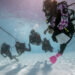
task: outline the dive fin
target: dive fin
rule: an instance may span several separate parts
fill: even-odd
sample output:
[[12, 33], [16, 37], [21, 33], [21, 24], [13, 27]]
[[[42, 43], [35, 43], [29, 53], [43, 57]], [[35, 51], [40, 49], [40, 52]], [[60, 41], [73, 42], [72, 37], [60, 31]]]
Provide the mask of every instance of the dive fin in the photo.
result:
[[57, 60], [57, 58], [61, 56], [60, 52], [59, 54], [58, 52], [55, 56], [51, 56], [49, 59], [52, 64], [55, 64]]

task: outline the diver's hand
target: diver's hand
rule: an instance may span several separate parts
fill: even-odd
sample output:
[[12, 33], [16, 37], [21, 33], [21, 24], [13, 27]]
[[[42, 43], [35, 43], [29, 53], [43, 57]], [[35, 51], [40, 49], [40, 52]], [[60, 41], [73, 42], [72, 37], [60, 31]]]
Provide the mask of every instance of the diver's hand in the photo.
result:
[[28, 46], [29, 44], [29, 51], [31, 51], [31, 46], [29, 42]]
[[45, 29], [44, 33], [45, 35], [47, 31]]
[[46, 34], [48, 30], [48, 27], [44, 32], [44, 34]]
[[30, 48], [30, 43], [28, 45]]

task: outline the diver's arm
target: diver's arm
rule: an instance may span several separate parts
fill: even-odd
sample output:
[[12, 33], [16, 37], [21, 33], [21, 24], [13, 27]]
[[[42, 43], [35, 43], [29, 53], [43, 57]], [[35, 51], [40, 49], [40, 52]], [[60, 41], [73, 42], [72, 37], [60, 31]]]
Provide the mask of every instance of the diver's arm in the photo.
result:
[[31, 51], [31, 47], [29, 42], [29, 51]]
[[44, 34], [46, 34], [48, 30], [48, 27], [44, 32]]
[[49, 25], [48, 27], [44, 32], [45, 35], [48, 30], [49, 33], [53, 33], [54, 32], [53, 28]]
[[48, 27], [44, 32], [45, 35], [50, 28], [50, 24]]
[[31, 51], [31, 47], [29, 42], [29, 48], [30, 49], [26, 48], [26, 51]]

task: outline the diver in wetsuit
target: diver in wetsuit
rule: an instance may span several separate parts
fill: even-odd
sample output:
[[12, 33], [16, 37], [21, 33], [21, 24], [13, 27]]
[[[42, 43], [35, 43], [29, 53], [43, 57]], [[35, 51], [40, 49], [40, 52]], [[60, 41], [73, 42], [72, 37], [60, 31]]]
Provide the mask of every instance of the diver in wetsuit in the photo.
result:
[[34, 31], [36, 30], [31, 30], [31, 32], [29, 36], [29, 40], [31, 44], [40, 45], [42, 42], [40, 35], [36, 32]]
[[[51, 16], [51, 12], [50, 15], [51, 17], [50, 17], [50, 19], [47, 19], [50, 24], [49, 27], [46, 29], [44, 33], [46, 33], [47, 31], [52, 32], [52, 39], [56, 42], [58, 42], [58, 40], [56, 38], [57, 35], [59, 35], [59, 34], [63, 33], [70, 38], [70, 40], [68, 40], [66, 43], [60, 44], [60, 51], [56, 54], [57, 57], [61, 56], [63, 53], [67, 45], [70, 41], [72, 39], [75, 29], [74, 29], [74, 24], [72, 23], [72, 20], [75, 20], [75, 18], [73, 18], [72, 19], [70, 18], [71, 13], [68, 12], [68, 5], [67, 5], [67, 2], [64, 1], [59, 3], [58, 4], [56, 3], [56, 7], [55, 8], [56, 8], [56, 13], [54, 13], [54, 15], [52, 14], [53, 16]], [[51, 10], [48, 10], [50, 12]], [[72, 12], [72, 11], [70, 10]], [[47, 0], [46, 0], [47, 1]], [[50, 4], [50, 3], [49, 4]], [[51, 7], [50, 7], [51, 8]], [[56, 7], [57, 7], [57, 8]], [[53, 8], [52, 8], [53, 9]], [[46, 12], [46, 11], [45, 12]]]
[[5, 43], [3, 43], [1, 47], [1, 55], [4, 57], [9, 57], [11, 60], [14, 59], [17, 61], [19, 60], [14, 56], [12, 55], [10, 49], [10, 45], [9, 45]]
[[15, 45], [17, 53], [20, 55], [26, 51], [31, 51], [31, 47], [29, 43], [29, 48], [26, 48], [25, 43], [18, 42], [17, 41]]
[[49, 51], [52, 52], [53, 50], [53, 48], [50, 43], [49, 40], [48, 41], [45, 37], [44, 40], [42, 42], [42, 48], [45, 52]]

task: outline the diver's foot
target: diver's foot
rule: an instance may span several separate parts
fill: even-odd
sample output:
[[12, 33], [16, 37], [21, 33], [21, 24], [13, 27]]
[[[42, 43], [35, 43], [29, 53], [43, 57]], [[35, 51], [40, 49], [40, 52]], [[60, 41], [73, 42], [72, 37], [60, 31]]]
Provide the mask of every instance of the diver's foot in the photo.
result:
[[52, 64], [55, 64], [57, 60], [57, 57], [55, 56], [51, 56], [49, 59]]
[[51, 56], [49, 59], [52, 64], [55, 64], [57, 60], [57, 58], [61, 56], [60, 52], [59, 54], [58, 52], [55, 56]]

